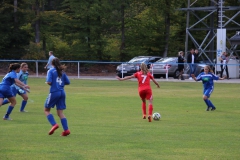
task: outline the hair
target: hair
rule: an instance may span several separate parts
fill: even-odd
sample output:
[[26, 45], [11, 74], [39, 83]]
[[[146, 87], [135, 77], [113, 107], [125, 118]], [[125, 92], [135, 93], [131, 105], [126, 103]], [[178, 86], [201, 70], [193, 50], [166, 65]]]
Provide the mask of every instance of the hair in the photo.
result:
[[21, 68], [22, 68], [28, 64], [24, 62], [25, 63], [21, 63]]
[[206, 68], [210, 71], [208, 72], [214, 73], [210, 66], [208, 65], [203, 68], [207, 67]]
[[16, 70], [20, 68], [20, 64], [18, 63], [13, 63], [9, 65], [9, 72], [14, 71], [12, 70]]
[[180, 57], [181, 53], [185, 53], [183, 51], [179, 51], [178, 54]]
[[66, 68], [66, 66], [65, 65], [61, 65], [60, 61], [56, 56], [52, 61], [52, 65], [56, 68], [59, 79], [60, 77], [61, 79], [63, 70], [67, 69]]
[[147, 65], [145, 63], [141, 63], [140, 68], [144, 75], [147, 75], [148, 71]]

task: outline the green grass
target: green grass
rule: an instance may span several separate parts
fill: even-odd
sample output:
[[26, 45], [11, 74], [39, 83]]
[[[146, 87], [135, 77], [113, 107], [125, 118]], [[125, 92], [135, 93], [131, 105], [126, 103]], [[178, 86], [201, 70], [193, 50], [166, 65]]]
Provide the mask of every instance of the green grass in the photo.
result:
[[[239, 84], [230, 84], [216, 83], [214, 92], [211, 96], [211, 100], [218, 109], [212, 112], [205, 112], [206, 106], [202, 99], [202, 87], [201, 83], [160, 82], [161, 88], [157, 89], [152, 83], [154, 102], [154, 111], [160, 113], [162, 117], [160, 121], [154, 121], [150, 123], [146, 120], [142, 120], [141, 109], [141, 102], [138, 94], [136, 81], [127, 81], [123, 82], [117, 81], [85, 80], [71, 79], [71, 86], [66, 86], [67, 98], [67, 108], [64, 112], [68, 119], [69, 127], [72, 133], [67, 137], [60, 137], [62, 130], [61, 126], [52, 136], [48, 136], [48, 132], [51, 127], [44, 114], [44, 103], [48, 93], [49, 87], [44, 83], [45, 79], [37, 78], [30, 78], [29, 83], [31, 91], [26, 109], [29, 113], [18, 113], [21, 100], [17, 95], [18, 104], [11, 114], [12, 121], [2, 121], [0, 125], [0, 159], [5, 160], [46, 160], [50, 159], [63, 160], [69, 159], [78, 160], [93, 160], [97, 159], [102, 160], [112, 159], [113, 160], [131, 159], [142, 160], [146, 159], [181, 160], [236, 160], [240, 159], [239, 149], [240, 147], [240, 127], [239, 88]], [[7, 108], [6, 104], [0, 108], [0, 112], [3, 116]], [[60, 124], [59, 118], [57, 117], [55, 109], [51, 110], [54, 115], [56, 120]]]

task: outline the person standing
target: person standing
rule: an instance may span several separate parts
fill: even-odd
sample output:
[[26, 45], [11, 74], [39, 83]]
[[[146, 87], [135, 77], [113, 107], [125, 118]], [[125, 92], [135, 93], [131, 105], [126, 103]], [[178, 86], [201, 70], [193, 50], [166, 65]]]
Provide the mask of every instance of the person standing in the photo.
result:
[[198, 55], [196, 57], [195, 50], [192, 48], [190, 52], [190, 53], [189, 55], [188, 53], [187, 62], [190, 68], [189, 77], [189, 79], [192, 79], [191, 75], [194, 74], [195, 74], [196, 68], [196, 66]]
[[185, 61], [184, 56], [184, 52], [182, 51], [180, 51], [178, 57], [178, 68], [179, 74], [178, 79], [182, 78], [180, 79], [183, 80], [184, 80], [184, 77], [182, 76], [184, 68], [184, 63]]
[[214, 89], [214, 80], [222, 80], [225, 78], [221, 78], [213, 74], [213, 72], [210, 67], [211, 66], [205, 66], [204, 68], [204, 72], [200, 73], [196, 78], [194, 74], [191, 75], [192, 77], [195, 81], [202, 81], [203, 85], [203, 99], [207, 106], [206, 112], [207, 110], [208, 112], [211, 108], [211, 112], [212, 111], [216, 110], [216, 108], [210, 100], [209, 101], [210, 96]]
[[52, 64], [52, 60], [56, 57], [53, 55], [53, 51], [49, 51], [49, 57], [48, 62], [44, 68], [49, 70], [49, 69], [53, 67]]
[[[26, 106], [28, 99], [28, 95], [26, 91], [17, 86], [18, 85], [13, 84], [11, 87], [11, 89], [13, 93], [13, 94], [16, 98], [17, 93], [18, 94], [23, 98], [20, 109], [20, 112], [26, 112], [28, 111], [24, 110]], [[18, 79], [26, 85], [27, 85], [28, 75], [29, 75], [28, 71], [28, 67], [27, 63], [23, 63], [22, 62], [20, 71], [21, 72], [17, 73], [17, 79]], [[4, 99], [2, 106], [3, 105], [9, 103], [9, 100], [8, 99]]]
[[223, 52], [219, 59], [220, 59], [221, 65], [220, 64], [221, 70], [220, 77], [222, 77], [224, 71], [224, 69], [227, 75], [227, 79], [229, 79], [228, 65], [227, 65], [229, 61], [229, 58], [226, 52]]
[[19, 73], [20, 69], [20, 64], [18, 63], [11, 63], [9, 67], [9, 71], [4, 77], [1, 83], [0, 84], [0, 104], [2, 104], [4, 99], [4, 98], [8, 98], [10, 104], [7, 110], [5, 116], [4, 114], [3, 120], [12, 120], [9, 116], [14, 108], [14, 107], [16, 104], [16, 99], [12, 92], [12, 91], [10, 87], [14, 84], [15, 84], [19, 87], [24, 90], [27, 90], [31, 88], [27, 85], [26, 85], [17, 78], [17, 73]]
[[50, 112], [51, 108], [54, 108], [55, 104], [56, 105], [57, 113], [61, 121], [62, 126], [64, 131], [62, 132], [61, 136], [66, 136], [70, 134], [70, 129], [69, 131], [68, 126], [67, 119], [63, 113], [63, 109], [64, 111], [66, 109], [66, 105], [65, 101], [66, 99], [66, 95], [64, 90], [64, 86], [70, 84], [70, 81], [66, 74], [62, 71], [66, 68], [65, 67], [61, 65], [59, 59], [55, 57], [52, 61], [53, 68], [49, 69], [47, 73], [46, 83], [51, 86], [50, 87], [50, 92], [45, 102], [45, 107], [44, 112], [49, 122], [52, 126], [52, 127], [49, 132], [49, 136], [53, 134], [55, 130], [59, 128], [59, 126], [56, 122], [53, 115]]
[[153, 100], [152, 91], [150, 83], [150, 79], [151, 80], [156, 84], [159, 89], [160, 87], [159, 85], [149, 71], [146, 64], [145, 63], [141, 63], [140, 68], [141, 70], [130, 76], [127, 76], [123, 78], [117, 77], [116, 78], [120, 81], [122, 81], [133, 78], [137, 78], [138, 80], [138, 87], [139, 95], [142, 101], [142, 107], [143, 119], [146, 119], [146, 101], [147, 99], [149, 103], [147, 104], [149, 105], [148, 110], [148, 121], [150, 122], [152, 121], [153, 103], [152, 105]]

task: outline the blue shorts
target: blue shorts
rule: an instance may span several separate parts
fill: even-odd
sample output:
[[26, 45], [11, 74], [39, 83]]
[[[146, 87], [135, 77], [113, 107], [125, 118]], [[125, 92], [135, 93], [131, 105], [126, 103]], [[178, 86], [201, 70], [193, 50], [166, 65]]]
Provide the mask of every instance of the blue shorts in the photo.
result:
[[14, 97], [14, 95], [11, 89], [10, 90], [10, 86], [5, 85], [1, 85], [0, 88], [0, 98], [9, 98]]
[[213, 88], [206, 88], [208, 89], [204, 89], [203, 94], [209, 98], [212, 92], [213, 92]]
[[50, 92], [46, 100], [45, 104], [45, 108], [54, 108], [55, 104], [56, 105], [56, 109], [58, 110], [62, 110], [66, 109], [65, 99], [66, 99], [65, 91], [64, 90], [60, 91], [51, 93]]

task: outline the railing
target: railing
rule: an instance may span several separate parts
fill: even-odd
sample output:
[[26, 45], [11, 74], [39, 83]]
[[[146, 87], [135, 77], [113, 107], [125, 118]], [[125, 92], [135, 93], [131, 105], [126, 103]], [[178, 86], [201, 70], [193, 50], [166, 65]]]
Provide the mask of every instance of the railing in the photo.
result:
[[[116, 74], [116, 69], [119, 64], [122, 71], [122, 76], [124, 76], [124, 69], [123, 65], [128, 63], [126, 62], [110, 62], [88, 61], [61, 61], [61, 63], [66, 65], [68, 69], [67, 69], [66, 73], [75, 76], [79, 78], [82, 76], [115, 76]], [[8, 67], [10, 63], [21, 63], [25, 62], [29, 65], [29, 69], [31, 73], [32, 76], [34, 73], [36, 77], [38, 77], [46, 74], [47, 70], [44, 69], [44, 67], [48, 61], [46, 60], [0, 60], [0, 74], [3, 75], [7, 73], [8, 71]], [[229, 75], [230, 74], [236, 74], [236, 78], [239, 78], [239, 64], [240, 63], [235, 60], [233, 64], [230, 60], [228, 64]], [[221, 71], [220, 66], [221, 64], [206, 63], [209, 65], [216, 67], [215, 72], [217, 74]], [[170, 77], [169, 76], [169, 69], [171, 69], [167, 67], [165, 68], [166, 78]], [[187, 69], [188, 71], [189, 69], [188, 64], [184, 62], [185, 68], [185, 74]], [[150, 70], [152, 74], [156, 74], [154, 72], [154, 67], [151, 67]], [[175, 65], [176, 68], [178, 64], [179, 63], [168, 63], [168, 65]], [[234, 71], [232, 70], [237, 70], [236, 73], [230, 73]], [[154, 66], [154, 63], [152, 63], [151, 66]], [[161, 64], [165, 64], [167, 63], [163, 63]], [[162, 63], [157, 63], [160, 64]]]

